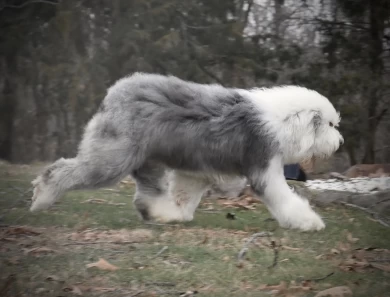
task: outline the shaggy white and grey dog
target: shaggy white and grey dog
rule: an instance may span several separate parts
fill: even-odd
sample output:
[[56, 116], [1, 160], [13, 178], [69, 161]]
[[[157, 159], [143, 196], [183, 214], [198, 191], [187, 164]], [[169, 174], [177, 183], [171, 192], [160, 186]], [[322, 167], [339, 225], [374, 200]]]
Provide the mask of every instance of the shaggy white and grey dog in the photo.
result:
[[283, 175], [283, 165], [297, 162], [314, 157], [327, 157], [338, 149], [343, 139], [337, 128], [341, 118], [328, 99], [316, 92], [302, 87], [292, 86], [248, 90], [227, 88], [217, 85], [205, 85], [183, 81], [177, 77], [137, 73], [118, 81], [110, 88], [98, 111], [88, 123], [76, 157], [69, 159], [58, 159], [33, 181], [34, 193], [31, 211], [46, 209], [56, 201], [67, 191], [76, 189], [95, 188], [114, 184], [129, 174], [136, 180], [135, 206], [144, 220], [167, 221], [191, 221], [203, 194], [213, 183], [232, 180], [242, 177], [247, 179], [256, 194], [258, 194], [281, 226], [306, 230], [319, 230], [325, 227], [321, 218], [312, 209], [307, 201], [290, 190]]

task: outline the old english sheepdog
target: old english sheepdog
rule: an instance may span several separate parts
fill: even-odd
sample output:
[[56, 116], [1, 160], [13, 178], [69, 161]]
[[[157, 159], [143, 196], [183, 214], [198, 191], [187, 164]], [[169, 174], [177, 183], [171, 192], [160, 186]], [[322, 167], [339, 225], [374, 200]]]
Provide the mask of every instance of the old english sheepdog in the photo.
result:
[[192, 220], [202, 196], [212, 184], [241, 178], [245, 178], [281, 226], [303, 230], [319, 230], [325, 227], [321, 217], [313, 211], [306, 199], [300, 197], [290, 189], [284, 177], [283, 166], [315, 157], [328, 157], [338, 149], [343, 139], [337, 128], [340, 121], [340, 116], [328, 99], [315, 91], [296, 86], [287, 86], [248, 90], [224, 87], [216, 84], [207, 85], [184, 81], [176, 77], [153, 74], [137, 73], [118, 81], [110, 88], [99, 109], [87, 125], [76, 158], [60, 159], [46, 168], [44, 172], [33, 181], [34, 191], [30, 211], [46, 209], [61, 197], [68, 190], [95, 188], [115, 184], [130, 173], [136, 182], [135, 206], [143, 219], [163, 222]]

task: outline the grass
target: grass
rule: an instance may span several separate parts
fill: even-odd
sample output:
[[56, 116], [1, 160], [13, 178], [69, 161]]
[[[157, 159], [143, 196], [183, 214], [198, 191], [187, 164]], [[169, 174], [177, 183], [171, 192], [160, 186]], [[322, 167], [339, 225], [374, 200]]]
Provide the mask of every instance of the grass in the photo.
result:
[[[112, 188], [95, 191], [79, 191], [69, 193], [50, 210], [37, 213], [28, 212], [31, 194], [27, 191], [41, 165], [13, 166], [2, 163], [0, 167], [0, 256], [0, 296], [7, 296], [117, 296], [177, 296], [186, 291], [197, 291], [199, 296], [311, 296], [322, 290], [337, 286], [349, 286], [356, 296], [390, 296], [389, 271], [367, 267], [358, 271], [343, 271], [338, 265], [350, 256], [356, 248], [378, 247], [383, 249], [390, 248], [390, 230], [369, 219], [364, 213], [351, 209], [330, 207], [316, 210], [326, 219], [327, 227], [324, 231], [307, 233], [279, 228], [275, 221], [266, 219], [271, 217], [263, 204], [258, 204], [254, 210], [246, 210], [227, 208], [216, 201], [205, 200], [196, 213], [194, 221], [188, 223], [167, 225], [145, 225], [139, 218], [131, 203], [134, 190], [133, 184], [120, 184]], [[237, 256], [245, 241], [251, 234], [262, 231], [274, 232], [271, 237], [260, 238], [251, 245], [244, 259], [239, 262]], [[98, 261], [101, 257], [119, 269], [112, 271], [101, 270], [95, 267], [87, 268], [88, 264]], [[130, 238], [130, 243], [112, 243], [114, 234], [121, 234], [125, 232]], [[291, 289], [280, 288], [279, 292], [264, 289], [265, 285], [277, 285], [284, 281]], [[85, 238], [73, 239], [83, 234], [93, 234], [95, 240], [105, 242], [96, 244], [87, 243]], [[134, 229], [145, 234], [145, 238], [131, 241]], [[236, 220], [228, 220], [225, 215], [234, 211]], [[379, 262], [388, 266], [390, 254]], [[334, 274], [320, 281], [307, 281], [323, 277], [333, 272]], [[23, 226], [22, 231], [10, 233], [17, 226]], [[101, 204], [89, 203], [90, 199], [100, 199]], [[26, 234], [30, 229], [40, 233], [36, 235]], [[205, 208], [211, 206], [214, 212], [206, 212]], [[50, 250], [38, 252], [43, 247]], [[103, 232], [111, 232], [102, 237]]]

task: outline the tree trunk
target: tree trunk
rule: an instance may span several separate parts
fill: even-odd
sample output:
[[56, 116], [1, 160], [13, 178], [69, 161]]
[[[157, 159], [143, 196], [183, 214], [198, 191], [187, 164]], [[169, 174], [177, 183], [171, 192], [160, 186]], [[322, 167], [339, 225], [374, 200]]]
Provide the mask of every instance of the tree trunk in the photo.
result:
[[369, 2], [370, 41], [370, 57], [371, 61], [370, 65], [373, 83], [367, 95], [368, 104], [367, 108], [368, 114], [366, 141], [364, 155], [362, 162], [368, 164], [375, 163], [375, 136], [378, 124], [377, 107], [378, 107], [379, 97], [378, 91], [381, 86], [381, 82], [383, 69], [383, 62], [381, 56], [383, 49], [383, 41], [384, 27], [386, 8], [385, 10], [386, 5], [385, 0], [373, 0]]
[[0, 154], [0, 159], [10, 159], [11, 157], [12, 151], [11, 151], [13, 135], [13, 124], [14, 116], [16, 108], [16, 95], [14, 91], [16, 88], [15, 80], [16, 70], [16, 55], [12, 54], [7, 56], [2, 57], [2, 66], [4, 72], [2, 75], [4, 80], [2, 84], [3, 85], [2, 96], [0, 96]]

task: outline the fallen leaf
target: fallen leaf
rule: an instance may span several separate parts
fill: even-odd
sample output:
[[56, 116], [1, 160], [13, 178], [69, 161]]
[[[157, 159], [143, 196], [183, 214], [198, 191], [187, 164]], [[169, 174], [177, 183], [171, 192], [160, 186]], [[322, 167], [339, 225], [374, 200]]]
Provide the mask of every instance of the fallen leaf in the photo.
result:
[[55, 253], [56, 251], [52, 249], [45, 247], [35, 247], [37, 248], [27, 249], [26, 249], [24, 253], [27, 255], [29, 254], [33, 254], [35, 255], [43, 253]]
[[340, 251], [336, 249], [332, 248], [334, 249], [331, 249], [331, 253], [334, 254], [340, 254]]
[[303, 283], [300, 285], [296, 285], [296, 283], [292, 282], [288, 285], [286, 282], [282, 281], [277, 285], [260, 285], [259, 290], [270, 290], [269, 294], [279, 296], [291, 297], [296, 296], [300, 296], [305, 292], [311, 291], [312, 287], [310, 282]]
[[277, 293], [281, 293], [281, 292], [286, 290], [287, 289], [287, 285], [285, 281], [281, 281], [278, 285], [260, 285], [259, 289], [261, 290], [265, 290], [278, 291]]
[[[260, 202], [261, 201], [251, 196], [244, 196], [246, 195], [233, 199], [227, 199], [227, 201], [225, 202], [219, 203], [222, 205], [229, 208], [240, 208], [248, 210], [251, 210], [256, 209], [256, 205], [254, 204], [259, 204]], [[222, 198], [220, 198], [216, 201], [222, 200]]]
[[125, 203], [118, 203], [112, 202], [102, 199], [89, 199], [81, 203], [89, 203], [100, 204], [104, 204], [116, 206], [123, 206], [127, 204]]
[[390, 265], [387, 265], [375, 263], [370, 263], [371, 266], [375, 268], [379, 269], [383, 271], [390, 272]]
[[337, 286], [339, 287], [335, 287], [327, 289], [317, 293], [314, 297], [343, 297], [352, 296], [352, 292], [350, 288], [346, 286]]
[[40, 296], [43, 292], [44, 293], [48, 291], [46, 288], [37, 288], [36, 290], [35, 288], [35, 293], [39, 294]]
[[362, 272], [365, 270], [374, 268], [389, 272], [390, 270], [390, 265], [386, 264], [376, 263], [378, 262], [385, 261], [389, 256], [390, 251], [386, 249], [368, 248], [363, 249], [359, 248], [354, 250], [352, 254], [346, 259], [339, 264], [339, 268], [344, 271], [353, 271]]
[[59, 278], [55, 275], [48, 275], [50, 276], [46, 277], [46, 280], [49, 281], [59, 281]]
[[350, 271], [363, 272], [365, 268], [369, 267], [369, 263], [365, 260], [360, 261], [350, 256], [349, 258], [343, 261], [339, 264], [339, 268], [344, 271]]
[[70, 286], [68, 287], [64, 287], [62, 290], [65, 292], [70, 292], [76, 295], [81, 296], [83, 295], [82, 290], [77, 286]]
[[8, 229], [5, 233], [8, 235], [38, 235], [42, 233], [30, 228], [24, 227], [15, 227]]
[[339, 242], [337, 246], [337, 249], [344, 252], [352, 250], [351, 249], [351, 245], [348, 243]]
[[104, 204], [108, 203], [108, 201], [103, 199], [89, 199], [83, 202], [80, 202], [84, 204], [87, 203], [93, 203], [100, 204]]
[[225, 262], [230, 260], [230, 257], [228, 256], [224, 256], [222, 260], [225, 261]]
[[112, 202], [108, 203], [109, 205], [118, 206], [124, 206], [128, 204], [124, 203], [117, 203]]
[[1, 240], [11, 242], [18, 242], [18, 239], [10, 237], [4, 237], [2, 238], [1, 239]]
[[86, 265], [87, 268], [95, 267], [99, 269], [104, 270], [115, 271], [119, 269], [119, 267], [113, 265], [108, 262], [102, 258], [99, 258], [99, 261], [92, 263]]
[[296, 248], [283, 245], [282, 248], [287, 250], [294, 251], [300, 251], [303, 249], [299, 248]]
[[352, 243], [354, 243], [358, 241], [360, 239], [358, 238], [354, 238], [351, 233], [348, 233], [347, 236], [347, 240]]
[[72, 293], [80, 296], [83, 295], [83, 294], [80, 288], [76, 286], [73, 286], [72, 289]]

